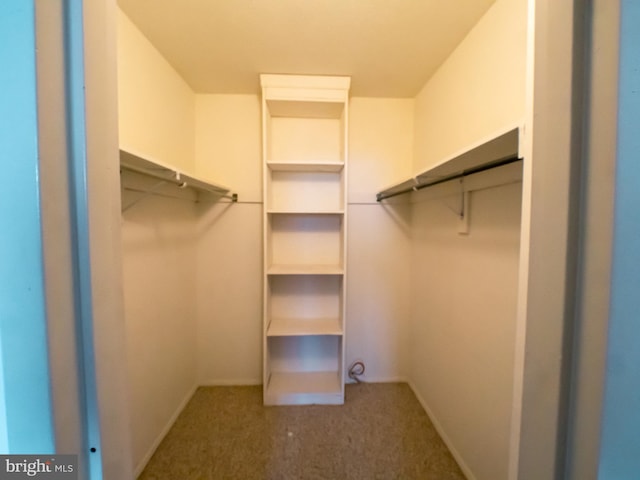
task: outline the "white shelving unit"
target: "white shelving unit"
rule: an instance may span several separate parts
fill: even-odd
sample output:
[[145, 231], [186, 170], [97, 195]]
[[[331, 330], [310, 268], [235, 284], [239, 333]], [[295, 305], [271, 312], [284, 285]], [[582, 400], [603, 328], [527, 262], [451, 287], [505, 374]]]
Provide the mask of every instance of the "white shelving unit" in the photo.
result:
[[346, 212], [348, 96], [350, 77], [280, 75], [261, 75], [262, 88], [264, 184], [264, 404], [269, 405], [324, 404], [342, 404], [344, 400], [344, 375], [347, 217]]

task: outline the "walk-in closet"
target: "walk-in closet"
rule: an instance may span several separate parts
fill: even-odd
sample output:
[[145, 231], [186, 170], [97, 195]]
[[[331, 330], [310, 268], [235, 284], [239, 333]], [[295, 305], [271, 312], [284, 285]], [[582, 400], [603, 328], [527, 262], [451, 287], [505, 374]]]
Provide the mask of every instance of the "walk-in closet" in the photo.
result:
[[[505, 480], [513, 467], [522, 392], [522, 266], [528, 261], [521, 251], [527, 191], [522, 182], [528, 159], [527, 78], [531, 52], [527, 0], [396, 2], [139, 1], [120, 0], [116, 13], [122, 258], [127, 380], [133, 468], [139, 476], [193, 403], [211, 402], [211, 413], [242, 416], [243, 412], [219, 406], [235, 400], [217, 387], [259, 389], [259, 410], [246, 413], [268, 418], [263, 430], [283, 428], [274, 442], [284, 450], [303, 409], [281, 425], [269, 415], [314, 406], [348, 411], [366, 425], [367, 396], [376, 385], [406, 389], [450, 453], [462, 477], [432, 477]], [[329, 473], [307, 471], [300, 464], [290, 478], [359, 478], [346, 460]], [[268, 448], [263, 472], [239, 478], [289, 478]], [[202, 432], [219, 433], [212, 416], [201, 416]], [[182, 425], [183, 442], [199, 433]], [[248, 432], [244, 443], [267, 449]]]
[[0, 469], [70, 466], [81, 480], [322, 479], [550, 480], [635, 479], [638, 471], [638, 275], [638, 95], [640, 3], [628, 0], [5, 0], [0, 15], [0, 121], [5, 181], [1, 190], [0, 394]]

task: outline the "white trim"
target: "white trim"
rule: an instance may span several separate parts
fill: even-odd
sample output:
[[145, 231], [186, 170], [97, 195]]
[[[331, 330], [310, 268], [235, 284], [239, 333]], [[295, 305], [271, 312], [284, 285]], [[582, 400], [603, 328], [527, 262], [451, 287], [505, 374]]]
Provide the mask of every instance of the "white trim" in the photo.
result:
[[476, 478], [464, 460], [462, 456], [455, 447], [453, 443], [447, 435], [444, 429], [431, 410], [424, 399], [419, 393], [412, 382], [408, 380], [408, 384], [434, 426], [436, 430], [444, 442], [459, 466], [467, 480], [476, 480]]
[[242, 378], [238, 379], [210, 379], [203, 381], [201, 381], [199, 386], [205, 387], [214, 386], [254, 386], [263, 384], [262, 378]]
[[311, 89], [334, 89], [349, 90], [351, 82], [351, 77], [347, 76], [302, 75], [278, 74], [260, 74], [261, 87], [274, 88]]
[[199, 387], [199, 385], [194, 385], [187, 393], [167, 422], [164, 427], [157, 436], [156, 439], [136, 467], [134, 471], [134, 478], [138, 478], [141, 474], [160, 444], [173, 426], [179, 415], [180, 415]]
[[[373, 384], [380, 383], [409, 383], [408, 379], [403, 376], [381, 377], [370, 377], [362, 376], [361, 381], [363, 383], [369, 383]], [[358, 383], [352, 380], [348, 377], [348, 372], [345, 372], [345, 384], [349, 385], [352, 384], [356, 384]]]
[[[199, 386], [203, 387], [224, 386], [255, 386], [263, 384], [262, 379], [254, 378], [256, 379], [250, 379], [245, 378], [241, 379], [211, 379], [200, 382]], [[362, 383], [410, 383], [406, 376], [392, 376], [390, 377], [362, 377]], [[349, 379], [347, 375], [345, 375], [345, 384], [355, 384], [356, 382]]]
[[521, 216], [520, 251], [519, 255], [516, 330], [514, 353], [513, 389], [507, 479], [516, 480], [518, 476], [520, 460], [522, 411], [524, 395], [525, 355], [527, 319], [527, 293], [529, 286], [529, 260], [531, 213], [531, 199], [533, 168], [532, 146], [534, 117], [533, 112], [535, 54], [536, 0], [528, 0], [527, 11], [527, 33], [525, 105], [525, 118], [519, 141], [519, 156], [524, 159], [523, 168], [523, 182]]

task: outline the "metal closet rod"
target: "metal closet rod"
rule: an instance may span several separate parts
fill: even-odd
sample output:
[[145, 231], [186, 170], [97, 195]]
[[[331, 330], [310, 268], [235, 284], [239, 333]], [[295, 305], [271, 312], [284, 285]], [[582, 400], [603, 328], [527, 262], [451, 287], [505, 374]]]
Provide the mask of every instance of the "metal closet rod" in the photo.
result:
[[399, 191], [386, 194], [382, 193], [378, 193], [376, 196], [377, 202], [390, 198], [407, 193], [429, 187], [452, 180], [462, 178], [471, 175], [516, 162], [523, 159], [515, 155], [516, 156], [509, 157], [468, 169], [421, 184], [406, 188]]
[[[138, 173], [174, 184], [181, 188], [185, 188], [190, 186], [194, 186], [187, 181], [177, 178], [178, 172], [174, 172], [176, 176], [172, 177], [168, 177], [153, 172], [146, 169], [134, 167], [129, 165], [121, 165], [121, 169], [124, 169]], [[199, 187], [202, 190], [210, 191], [208, 192], [218, 195], [222, 198], [227, 198], [234, 202], [238, 202], [238, 195], [235, 193], [225, 193], [229, 190], [213, 185], [207, 184], [207, 188]]]

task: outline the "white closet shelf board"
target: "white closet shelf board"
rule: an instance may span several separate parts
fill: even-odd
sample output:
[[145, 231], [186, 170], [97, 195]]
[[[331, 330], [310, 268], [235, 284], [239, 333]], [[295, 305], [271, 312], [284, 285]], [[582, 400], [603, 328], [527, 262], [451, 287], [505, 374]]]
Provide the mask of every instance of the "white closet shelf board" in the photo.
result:
[[339, 265], [272, 265], [267, 270], [267, 275], [342, 275], [344, 272], [344, 268]]
[[339, 318], [280, 318], [276, 317], [271, 319], [267, 332], [267, 336], [294, 336], [317, 335], [342, 335], [343, 333]]
[[284, 162], [270, 161], [266, 163], [270, 170], [277, 171], [300, 172], [339, 172], [343, 170], [344, 166], [343, 162], [328, 161], [310, 162]]
[[481, 170], [499, 166], [509, 161], [519, 158], [520, 127], [513, 127], [474, 145], [420, 173], [411, 178], [383, 189], [377, 195], [378, 201], [417, 189], [443, 182], [455, 178], [474, 173]]
[[207, 192], [218, 196], [227, 197], [237, 202], [237, 194], [231, 193], [229, 188], [206, 180], [201, 179], [191, 174], [188, 174], [155, 160], [127, 151], [120, 149], [120, 165], [121, 169], [131, 171], [177, 185], [183, 188], [189, 188], [198, 192]]
[[339, 373], [335, 371], [327, 371], [325, 372], [272, 372], [265, 391], [265, 404], [270, 405], [323, 404], [344, 404]]

